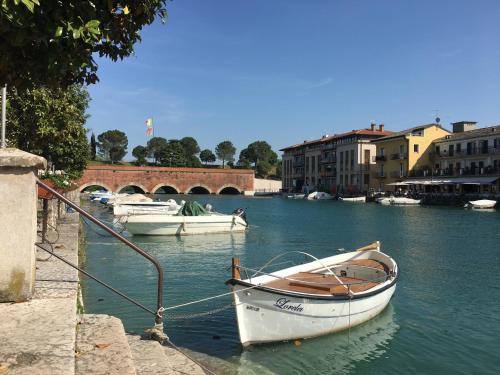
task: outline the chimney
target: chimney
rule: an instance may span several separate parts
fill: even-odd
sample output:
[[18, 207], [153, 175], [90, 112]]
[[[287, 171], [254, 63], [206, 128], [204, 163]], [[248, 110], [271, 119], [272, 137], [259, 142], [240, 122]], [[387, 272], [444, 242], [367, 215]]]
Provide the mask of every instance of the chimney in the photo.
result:
[[376, 125], [375, 123], [371, 123], [370, 125], [371, 129], [371, 131], [375, 131]]
[[379, 124], [379, 131], [382, 132], [384, 131], [384, 124]]

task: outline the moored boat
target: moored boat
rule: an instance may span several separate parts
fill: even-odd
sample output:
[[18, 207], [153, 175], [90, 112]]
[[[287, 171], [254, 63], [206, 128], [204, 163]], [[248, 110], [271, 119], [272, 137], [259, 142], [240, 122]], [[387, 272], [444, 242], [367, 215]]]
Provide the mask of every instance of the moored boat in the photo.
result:
[[[320, 259], [304, 264], [269, 273], [240, 266], [238, 259], [233, 258], [233, 277], [227, 281], [233, 291], [240, 340], [243, 346], [260, 343], [308, 338], [344, 330], [362, 323], [376, 316], [386, 307], [395, 291], [399, 270], [395, 260], [380, 251], [380, 245], [378, 241], [355, 251]], [[241, 270], [246, 274], [254, 272], [253, 276], [241, 280]]]
[[[128, 232], [134, 235], [185, 235], [245, 231], [248, 227], [244, 209], [237, 209], [231, 214], [227, 215], [216, 212], [208, 211], [195, 202], [187, 202], [178, 213], [174, 215], [158, 214], [150, 214], [122, 216], [119, 221], [126, 228]], [[192, 205], [196, 203], [196, 206]]]
[[330, 193], [315, 191], [317, 192], [313, 192], [308, 195], [307, 194], [307, 199], [310, 200], [329, 200], [333, 199], [333, 196], [329, 194]]
[[149, 214], [162, 214], [173, 215], [177, 214], [179, 210], [182, 206], [184, 201], [179, 204], [173, 199], [168, 199], [170, 200], [164, 201], [131, 202], [117, 203], [113, 204], [113, 212], [114, 216], [140, 215]]
[[282, 195], [284, 198], [289, 199], [303, 199], [305, 198], [305, 194], [303, 193], [289, 193]]
[[414, 199], [405, 197], [396, 197], [393, 196], [389, 197], [381, 197], [376, 199], [377, 203], [379, 203], [383, 205], [419, 205], [421, 204], [421, 200]]
[[476, 209], [491, 209], [495, 207], [497, 203], [495, 200], [482, 199], [482, 200], [469, 201], [464, 207], [468, 207]]
[[360, 202], [362, 203], [366, 202], [366, 196], [360, 196], [356, 197], [339, 197], [339, 200], [349, 202]]

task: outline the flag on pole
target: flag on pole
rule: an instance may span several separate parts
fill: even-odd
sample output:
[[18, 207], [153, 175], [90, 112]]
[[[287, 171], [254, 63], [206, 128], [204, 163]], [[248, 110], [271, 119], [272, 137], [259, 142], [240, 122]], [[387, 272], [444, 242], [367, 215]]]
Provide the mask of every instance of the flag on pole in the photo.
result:
[[147, 127], [146, 135], [148, 136], [152, 136], [154, 134], [153, 125], [153, 120], [152, 118], [148, 118], [145, 122], [145, 123]]

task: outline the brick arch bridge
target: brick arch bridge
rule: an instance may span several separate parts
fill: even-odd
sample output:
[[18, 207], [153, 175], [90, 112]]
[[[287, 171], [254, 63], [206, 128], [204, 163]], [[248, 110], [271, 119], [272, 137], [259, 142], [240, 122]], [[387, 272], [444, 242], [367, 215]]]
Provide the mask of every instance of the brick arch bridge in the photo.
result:
[[98, 185], [103, 187], [110, 191], [117, 192], [126, 187], [131, 186], [137, 188], [145, 193], [154, 193], [163, 188], [167, 188], [170, 192], [188, 193], [194, 189], [195, 191], [216, 194], [227, 192], [236, 192], [244, 194], [253, 194], [254, 188], [254, 171], [246, 169], [185, 168], [150, 167], [116, 166], [88, 166], [83, 175], [76, 183], [79, 187], [79, 191], [83, 191], [87, 186]]

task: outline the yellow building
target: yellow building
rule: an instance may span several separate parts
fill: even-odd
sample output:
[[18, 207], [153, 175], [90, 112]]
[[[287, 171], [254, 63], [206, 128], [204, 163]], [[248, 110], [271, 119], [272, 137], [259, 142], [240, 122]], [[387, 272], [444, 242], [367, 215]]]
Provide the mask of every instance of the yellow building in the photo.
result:
[[433, 151], [432, 142], [436, 139], [446, 136], [451, 133], [434, 123], [416, 127], [392, 134], [372, 141], [376, 146], [376, 167], [371, 179], [372, 183], [370, 187], [376, 190], [392, 191], [398, 187], [390, 184], [404, 180], [407, 177], [424, 176], [429, 173], [433, 166], [432, 159]]

